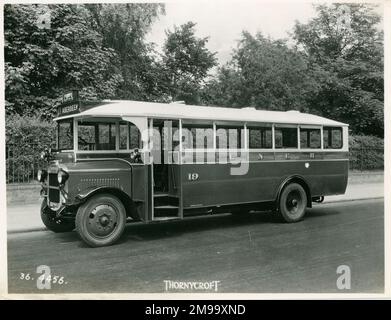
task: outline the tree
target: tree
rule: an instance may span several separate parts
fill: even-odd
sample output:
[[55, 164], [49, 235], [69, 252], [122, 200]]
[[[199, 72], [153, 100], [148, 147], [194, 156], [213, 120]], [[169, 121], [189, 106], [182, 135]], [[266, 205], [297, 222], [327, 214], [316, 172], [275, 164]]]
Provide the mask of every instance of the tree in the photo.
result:
[[277, 110], [287, 110], [291, 109], [306, 110], [306, 104], [305, 99], [308, 93], [314, 85], [308, 75], [308, 68], [305, 56], [295, 50], [288, 47], [285, 41], [268, 39], [259, 32], [254, 36], [244, 31], [230, 62], [219, 70], [217, 78], [209, 82], [207, 87], [204, 91], [204, 97], [209, 104], [218, 104], [231, 107], [240, 107], [251, 106], [262, 109]]
[[174, 27], [174, 31], [166, 31], [166, 40], [164, 45], [163, 64], [166, 77], [169, 84], [169, 91], [171, 96], [176, 100], [184, 100], [188, 103], [199, 103], [199, 91], [203, 81], [208, 74], [208, 71], [217, 64], [215, 53], [210, 52], [205, 46], [209, 38], [198, 38], [195, 34], [195, 28], [196, 24], [191, 21], [178, 27]]
[[[110, 70], [111, 66], [110, 61], [116, 57], [113, 50], [101, 46], [101, 38], [98, 33], [90, 29], [87, 23], [88, 13], [82, 6], [60, 5], [52, 5], [43, 7], [39, 5], [6, 5], [5, 10], [5, 62], [7, 111], [19, 113], [37, 113], [50, 118], [54, 113], [54, 105], [61, 93], [74, 87], [83, 88], [86, 94], [95, 95], [108, 95], [113, 93], [113, 85], [120, 80], [111, 74]], [[50, 28], [40, 28], [37, 24], [38, 18], [42, 12], [50, 9]]]
[[153, 45], [145, 43], [144, 39], [152, 24], [160, 14], [165, 14], [164, 4], [147, 4], [129, 3], [127, 4], [102, 4], [86, 5], [92, 14], [95, 30], [99, 31], [103, 39], [103, 46], [114, 49], [118, 56], [115, 67], [123, 80], [119, 88], [117, 98], [122, 99], [145, 100], [153, 100], [162, 93], [159, 90], [159, 81], [160, 66], [153, 55], [154, 51]]
[[[63, 93], [75, 88], [79, 89], [82, 99], [124, 98], [131, 99], [148, 99], [155, 85], [154, 73], [158, 72], [150, 53], [153, 49], [144, 42], [144, 37], [150, 25], [162, 10], [162, 5], [155, 4], [59, 5], [6, 5], [4, 11], [5, 55], [6, 107], [7, 113], [30, 114], [38, 114], [44, 118], [51, 118], [55, 112], [55, 107]], [[50, 13], [50, 25], [46, 28], [40, 28], [38, 21], [42, 13]]]
[[313, 77], [320, 87], [309, 96], [308, 104], [318, 112], [325, 116], [349, 123], [353, 132], [383, 136], [383, 94], [384, 90], [383, 69], [383, 34], [377, 28], [380, 18], [374, 11], [373, 5], [351, 4], [316, 5], [317, 16], [306, 24], [295, 23], [294, 38], [298, 46], [308, 57], [311, 67]]

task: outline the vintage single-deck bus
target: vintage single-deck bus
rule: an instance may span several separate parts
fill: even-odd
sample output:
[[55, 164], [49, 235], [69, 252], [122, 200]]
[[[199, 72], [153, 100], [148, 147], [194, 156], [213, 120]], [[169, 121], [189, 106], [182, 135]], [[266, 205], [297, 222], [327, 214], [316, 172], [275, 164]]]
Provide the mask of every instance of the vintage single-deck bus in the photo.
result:
[[152, 222], [186, 218], [191, 216], [215, 213], [231, 212], [236, 214], [266, 208], [280, 215], [284, 222], [297, 222], [303, 218], [306, 208], [312, 206], [312, 202], [322, 202], [324, 196], [344, 193], [347, 185], [348, 173], [348, 125], [322, 117], [293, 111], [282, 112], [257, 110], [253, 108], [234, 109], [230, 108], [191, 106], [178, 103], [165, 104], [130, 101], [105, 101], [94, 103], [81, 103], [75, 91], [58, 109], [58, 116], [55, 120], [58, 126], [57, 150], [45, 151], [44, 155], [48, 160], [48, 167], [38, 173], [38, 179], [42, 184], [42, 197], [41, 217], [47, 228], [55, 232], [65, 232], [75, 229], [83, 240], [90, 246], [112, 245], [122, 235], [126, 223], [132, 221]]

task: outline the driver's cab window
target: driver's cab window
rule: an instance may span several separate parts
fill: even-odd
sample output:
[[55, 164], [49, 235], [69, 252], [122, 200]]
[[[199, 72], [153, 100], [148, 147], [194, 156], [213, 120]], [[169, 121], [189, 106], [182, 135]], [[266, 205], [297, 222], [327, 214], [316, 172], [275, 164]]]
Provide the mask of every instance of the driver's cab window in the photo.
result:
[[101, 150], [116, 150], [116, 123], [112, 122], [86, 122], [78, 121], [78, 150], [88, 151]]
[[[88, 121], [78, 120], [78, 150], [83, 151], [95, 151], [100, 150], [105, 151], [128, 150], [141, 149], [141, 135], [139, 129], [133, 123], [121, 121], [107, 121], [102, 120]], [[117, 144], [117, 134], [118, 136], [118, 147]]]
[[119, 125], [119, 149], [122, 150], [127, 150], [142, 149], [141, 133], [137, 126], [132, 123], [126, 122], [120, 122]]

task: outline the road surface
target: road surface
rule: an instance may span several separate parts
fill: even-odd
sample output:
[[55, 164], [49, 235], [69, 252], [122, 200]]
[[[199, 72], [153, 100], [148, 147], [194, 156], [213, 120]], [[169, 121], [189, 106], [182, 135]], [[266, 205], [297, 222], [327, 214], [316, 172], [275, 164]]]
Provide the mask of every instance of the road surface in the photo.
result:
[[[75, 232], [55, 234], [48, 231], [8, 234], [9, 293], [28, 293], [157, 292], [166, 292], [167, 281], [204, 283], [203, 288], [181, 290], [168, 289], [172, 292], [216, 292], [212, 289], [206, 290], [207, 284], [217, 280], [218, 293], [294, 293], [313, 292], [350, 293], [354, 292], [381, 293], [384, 289], [384, 222], [383, 199], [354, 201], [318, 205], [309, 210], [304, 221], [293, 224], [279, 223], [271, 213], [258, 213], [237, 217], [228, 215], [149, 225], [129, 225], [120, 242], [115, 246], [92, 249], [82, 243]], [[51, 289], [37, 289], [38, 265], [50, 266], [52, 281], [61, 279], [60, 283], [51, 283]], [[341, 290], [337, 288], [337, 268], [342, 265], [349, 267], [350, 275], [350, 289]], [[349, 276], [344, 268], [343, 276]]]

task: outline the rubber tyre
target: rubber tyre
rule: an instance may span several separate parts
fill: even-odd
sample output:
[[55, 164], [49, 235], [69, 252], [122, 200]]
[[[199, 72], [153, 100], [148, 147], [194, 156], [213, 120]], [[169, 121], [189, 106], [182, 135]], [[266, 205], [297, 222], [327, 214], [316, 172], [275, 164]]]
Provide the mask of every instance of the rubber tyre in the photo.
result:
[[[98, 194], [89, 199], [84, 204], [80, 206], [76, 215], [76, 230], [81, 239], [87, 244], [92, 247], [99, 247], [112, 245], [120, 238], [124, 231], [126, 222], [126, 211], [121, 201], [116, 197], [109, 194]], [[91, 215], [96, 207], [97, 208], [100, 206], [110, 206], [115, 212], [117, 216], [117, 220], [113, 230], [109, 235], [100, 237], [91, 232], [88, 227]]]
[[44, 225], [50, 230], [56, 233], [70, 232], [71, 231], [75, 229], [75, 221], [72, 219], [56, 218], [56, 213], [47, 206], [47, 202], [45, 198], [42, 202], [40, 212], [41, 210], [41, 219]]
[[286, 222], [291, 223], [297, 222], [303, 219], [306, 211], [307, 201], [307, 197], [306, 193], [304, 189], [300, 184], [295, 183], [291, 183], [284, 187], [280, 196], [279, 202], [278, 213], [281, 219]]

